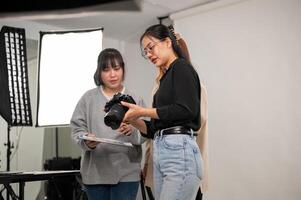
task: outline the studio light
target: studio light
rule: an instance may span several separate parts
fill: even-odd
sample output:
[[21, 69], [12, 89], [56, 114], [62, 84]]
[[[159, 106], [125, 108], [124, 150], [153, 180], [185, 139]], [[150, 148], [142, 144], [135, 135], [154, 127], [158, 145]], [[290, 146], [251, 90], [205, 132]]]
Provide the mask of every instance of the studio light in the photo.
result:
[[[10, 158], [12, 145], [10, 139], [10, 132], [11, 126], [32, 126], [32, 119], [30, 102], [28, 76], [26, 50], [26, 44], [25, 29], [5, 26], [3, 26], [0, 35], [0, 114], [8, 124], [7, 133], [7, 141], [5, 144], [7, 151], [6, 157], [7, 171], [10, 171]], [[13, 192], [9, 184], [4, 187], [7, 191], [7, 200]]]
[[5, 119], [9, 126], [32, 126], [32, 120], [30, 100], [29, 92], [28, 75], [27, 63], [26, 50], [26, 46], [25, 29], [5, 26], [3, 26], [1, 30], [0, 43], [0, 97], [1, 101], [0, 106], [0, 112], [1, 116]]
[[80, 97], [89, 89], [95, 87], [93, 76], [97, 66], [97, 61], [98, 55], [102, 49], [102, 29], [97, 29], [49, 32], [40, 32], [39, 53], [38, 85], [37, 104], [37, 116], [36, 125], [37, 127], [46, 126], [62, 126], [69, 125], [72, 114]]

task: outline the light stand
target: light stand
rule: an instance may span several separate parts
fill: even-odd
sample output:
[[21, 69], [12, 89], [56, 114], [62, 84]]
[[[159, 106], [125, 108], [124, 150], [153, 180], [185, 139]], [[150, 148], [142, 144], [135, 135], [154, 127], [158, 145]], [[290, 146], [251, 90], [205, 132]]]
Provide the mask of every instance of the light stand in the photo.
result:
[[[8, 124], [7, 133], [7, 143], [4, 144], [7, 146], [7, 171], [10, 171], [10, 161], [11, 149], [13, 146], [10, 141], [10, 131], [12, 126], [32, 126], [32, 119], [30, 101], [29, 95], [28, 74], [27, 65], [26, 48], [26, 44], [25, 29], [5, 26], [3, 26], [1, 30], [0, 39], [0, 97], [1, 101], [0, 108], [0, 114]], [[7, 200], [9, 200], [9, 196], [10, 194], [14, 200], [16, 195], [13, 195], [13, 191], [8, 184], [6, 188], [7, 192]]]
[[56, 155], [56, 159], [60, 158], [59, 157], [59, 142], [58, 137], [59, 137], [58, 133], [59, 131], [58, 127], [55, 127], [55, 143]]
[[7, 158], [7, 164], [6, 162], [7, 166], [7, 171], [10, 171], [10, 160], [11, 150], [13, 147], [13, 146], [10, 141], [10, 133], [11, 127], [12, 126], [8, 125], [7, 130], [7, 143], [3, 144], [6, 146], [7, 146], [7, 156], [6, 154]]

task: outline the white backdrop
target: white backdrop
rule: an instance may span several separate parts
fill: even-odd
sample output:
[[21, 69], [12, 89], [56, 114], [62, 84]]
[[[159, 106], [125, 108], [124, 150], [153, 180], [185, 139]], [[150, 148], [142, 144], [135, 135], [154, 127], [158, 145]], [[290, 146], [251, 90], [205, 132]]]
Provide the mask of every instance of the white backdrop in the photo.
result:
[[301, 144], [300, 124], [301, 116], [301, 66], [301, 0], [267, 0], [227, 1], [223, 0], [217, 2], [175, 14], [171, 16], [175, 21], [175, 30], [180, 33], [187, 42], [190, 50], [193, 64], [197, 69], [203, 82], [207, 85], [209, 100], [209, 130], [210, 186], [209, 191], [206, 195], [208, 200], [278, 200], [282, 199], [297, 200], [301, 199]]

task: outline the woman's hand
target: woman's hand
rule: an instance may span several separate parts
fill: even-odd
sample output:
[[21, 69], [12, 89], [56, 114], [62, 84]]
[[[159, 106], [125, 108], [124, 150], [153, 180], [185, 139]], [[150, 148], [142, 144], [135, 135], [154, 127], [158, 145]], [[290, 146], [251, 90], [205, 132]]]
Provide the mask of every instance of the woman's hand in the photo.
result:
[[118, 130], [121, 134], [123, 134], [127, 136], [131, 135], [134, 130], [134, 127], [126, 123], [122, 122]]
[[[92, 141], [88, 140], [84, 140], [85, 144], [91, 149], [95, 149], [96, 147], [100, 142]], [[96, 135], [92, 133], [88, 133], [88, 134], [85, 135], [91, 137], [96, 137]]]
[[129, 109], [126, 113], [123, 119], [123, 122], [127, 123], [131, 123], [133, 121], [137, 120], [138, 118], [143, 116], [143, 109], [145, 108], [138, 106], [138, 105], [125, 102], [122, 101], [121, 104], [124, 106], [128, 107]]

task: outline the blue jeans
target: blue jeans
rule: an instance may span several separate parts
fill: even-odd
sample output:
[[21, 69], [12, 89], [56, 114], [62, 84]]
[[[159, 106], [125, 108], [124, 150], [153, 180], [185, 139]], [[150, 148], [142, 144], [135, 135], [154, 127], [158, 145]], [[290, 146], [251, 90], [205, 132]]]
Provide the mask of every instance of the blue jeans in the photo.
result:
[[203, 168], [202, 164], [202, 160], [199, 148], [196, 142], [195, 137], [187, 135], [177, 134], [173, 135], [166, 135], [156, 136], [153, 147], [153, 152], [154, 168], [153, 172], [154, 178], [155, 200], [194, 200], [196, 196], [200, 183], [202, 176], [202, 172]]
[[84, 189], [87, 195], [89, 200], [136, 200], [137, 193], [139, 185], [139, 181], [135, 182], [120, 182], [117, 184], [109, 184], [89, 185], [85, 185]]

